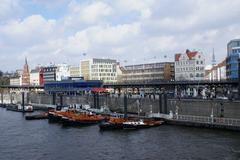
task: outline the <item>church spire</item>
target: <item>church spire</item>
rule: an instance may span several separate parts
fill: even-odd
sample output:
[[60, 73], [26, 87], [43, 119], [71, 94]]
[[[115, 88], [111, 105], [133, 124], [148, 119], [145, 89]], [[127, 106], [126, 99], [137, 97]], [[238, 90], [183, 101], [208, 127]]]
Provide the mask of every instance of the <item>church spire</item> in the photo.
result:
[[216, 65], [216, 61], [215, 56], [214, 48], [213, 48], [212, 61], [212, 66], [215, 66]]
[[27, 57], [25, 57], [25, 63], [27, 66]]

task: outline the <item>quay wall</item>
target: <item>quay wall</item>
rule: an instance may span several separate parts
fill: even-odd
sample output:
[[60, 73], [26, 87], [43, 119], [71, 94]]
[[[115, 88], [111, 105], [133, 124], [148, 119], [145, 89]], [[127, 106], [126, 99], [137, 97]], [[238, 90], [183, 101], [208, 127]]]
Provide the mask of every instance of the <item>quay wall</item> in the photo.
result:
[[[161, 110], [167, 113], [171, 111], [174, 113], [178, 112], [179, 115], [185, 115], [206, 116], [210, 116], [213, 111], [214, 117], [218, 117], [222, 116], [226, 118], [236, 118], [240, 119], [240, 101], [216, 100], [189, 99], [181, 99], [180, 101], [175, 99], [168, 99], [166, 108], [163, 101]], [[141, 113], [150, 113], [151, 111], [154, 113], [158, 113], [160, 110], [159, 100], [158, 97], [156, 99], [147, 97], [143, 98], [139, 98], [133, 97], [135, 98], [128, 98], [128, 111], [137, 113], [139, 109]], [[99, 106], [108, 106], [111, 110], [116, 111], [123, 111], [124, 105], [124, 97], [107, 96], [103, 95], [104, 96], [99, 96]], [[63, 96], [63, 105], [76, 104], [89, 104], [90, 106], [94, 106], [94, 100], [93, 96], [88, 96]], [[39, 104], [52, 104], [53, 100], [52, 95], [32, 93], [25, 97], [25, 102], [29, 102]], [[21, 103], [21, 94], [12, 95], [13, 103]], [[11, 96], [4, 95], [4, 102], [10, 101], [9, 98]], [[56, 104], [60, 104], [60, 97], [56, 97]]]

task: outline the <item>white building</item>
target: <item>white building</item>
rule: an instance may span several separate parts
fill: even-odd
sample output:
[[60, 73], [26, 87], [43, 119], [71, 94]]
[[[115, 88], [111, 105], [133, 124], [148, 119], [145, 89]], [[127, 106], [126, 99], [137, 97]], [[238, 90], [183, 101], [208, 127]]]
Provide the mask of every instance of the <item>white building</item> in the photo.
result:
[[217, 81], [226, 80], [227, 76], [226, 78], [226, 59], [220, 63], [205, 70], [205, 78], [206, 80]]
[[100, 59], [92, 58], [94, 59], [90, 59], [82, 60], [80, 62], [80, 73], [84, 78], [86, 80], [102, 80], [105, 82], [116, 82], [117, 78], [117, 72], [116, 70], [117, 64], [116, 60], [108, 59]]
[[18, 76], [10, 78], [10, 85], [12, 85], [21, 86], [22, 84], [22, 76]]
[[81, 76], [80, 73], [80, 67], [78, 66], [70, 66], [69, 71], [70, 69], [70, 77], [80, 77]]
[[200, 52], [196, 51], [191, 51], [187, 50], [186, 53], [182, 54], [175, 54], [175, 79], [176, 81], [193, 80], [204, 80], [205, 74], [205, 59], [204, 55]]
[[65, 78], [70, 77], [70, 66], [66, 64], [57, 64], [59, 65], [55, 65], [57, 66], [56, 73], [56, 81], [61, 81], [63, 79], [67, 79]]

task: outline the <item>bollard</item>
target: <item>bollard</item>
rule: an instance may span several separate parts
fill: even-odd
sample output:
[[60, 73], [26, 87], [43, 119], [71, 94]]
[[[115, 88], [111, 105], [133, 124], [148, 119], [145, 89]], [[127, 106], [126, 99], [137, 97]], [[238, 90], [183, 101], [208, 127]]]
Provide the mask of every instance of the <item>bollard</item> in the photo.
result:
[[128, 95], [124, 94], [124, 118], [127, 118], [127, 96]]

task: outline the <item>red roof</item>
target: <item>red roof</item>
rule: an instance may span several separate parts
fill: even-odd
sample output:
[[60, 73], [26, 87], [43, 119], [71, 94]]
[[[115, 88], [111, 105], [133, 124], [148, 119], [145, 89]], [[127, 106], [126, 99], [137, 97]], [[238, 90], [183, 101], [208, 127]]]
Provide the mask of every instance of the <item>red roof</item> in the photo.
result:
[[175, 61], [179, 61], [179, 59], [181, 55], [182, 54], [177, 53], [179, 54], [175, 54]]
[[190, 51], [186, 53], [189, 58], [189, 60], [193, 60], [191, 59], [196, 56], [198, 52], [197, 51], [191, 52]]

